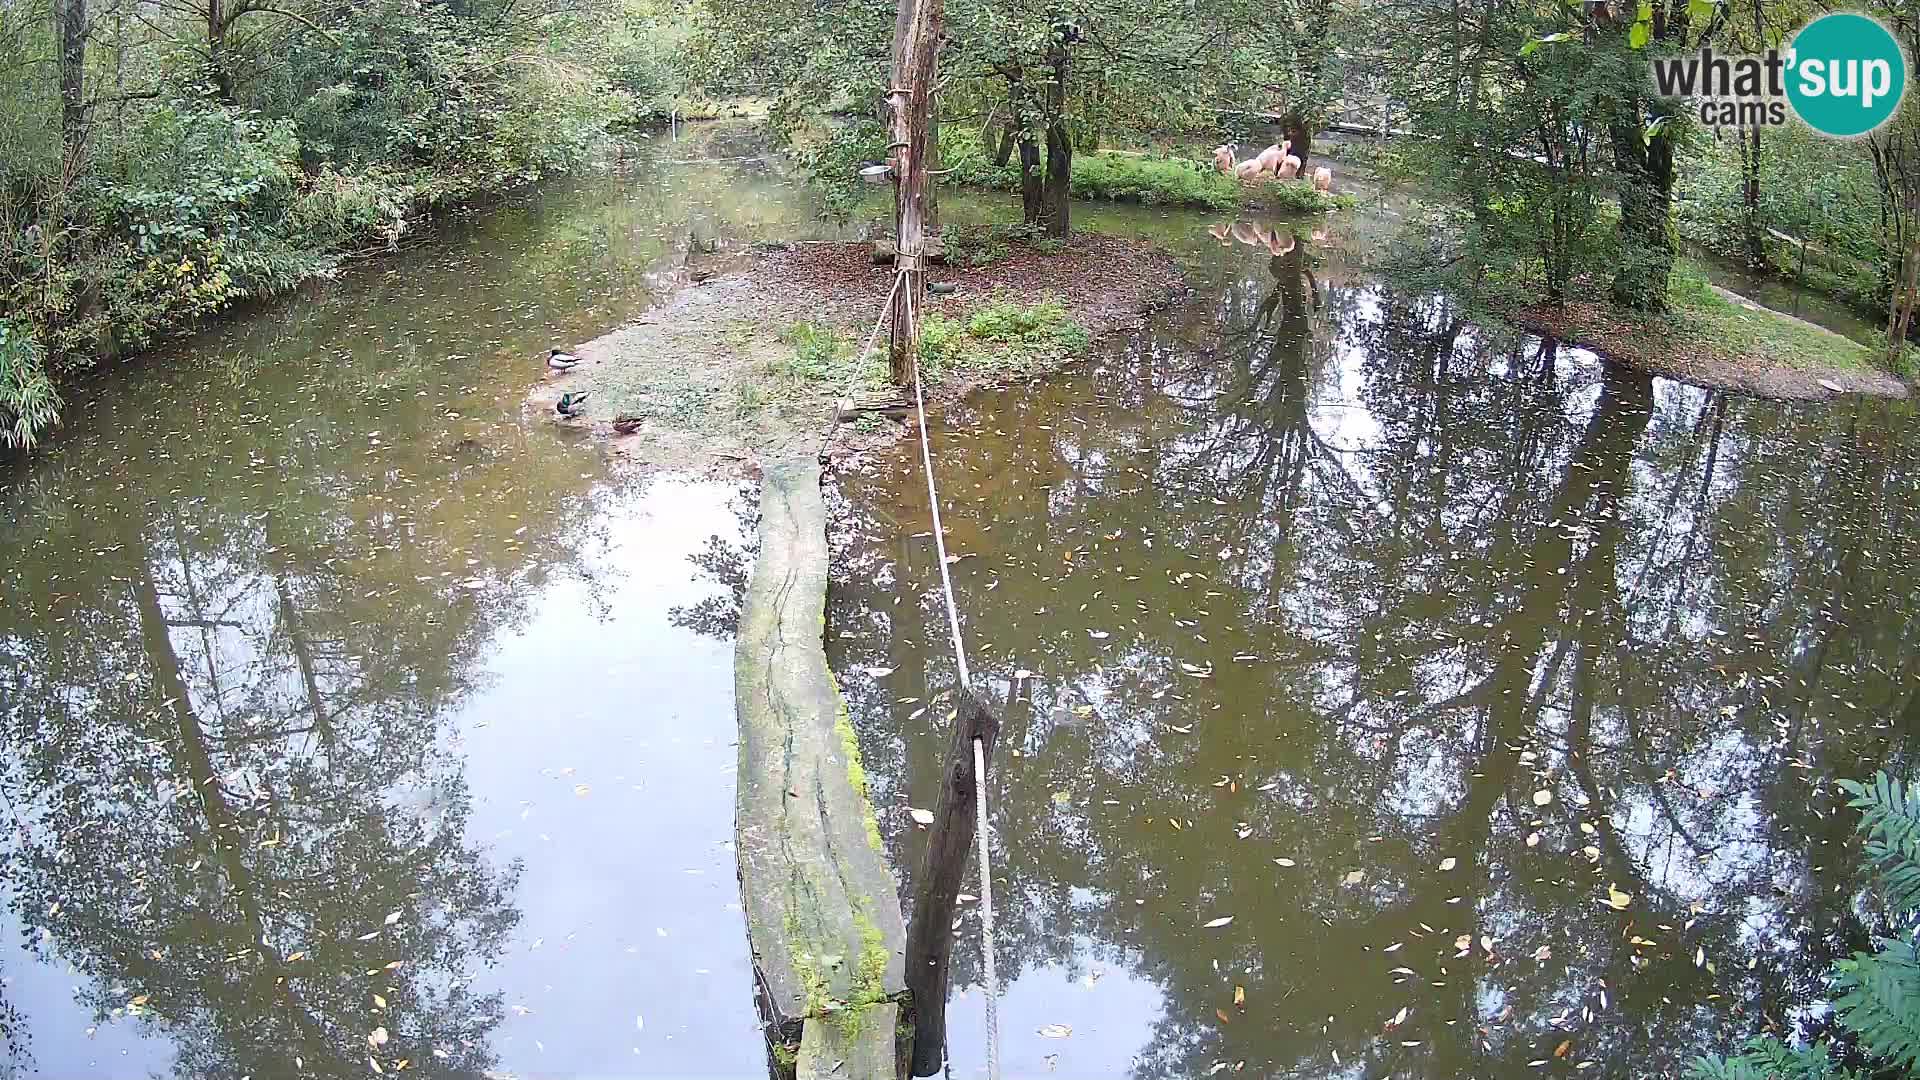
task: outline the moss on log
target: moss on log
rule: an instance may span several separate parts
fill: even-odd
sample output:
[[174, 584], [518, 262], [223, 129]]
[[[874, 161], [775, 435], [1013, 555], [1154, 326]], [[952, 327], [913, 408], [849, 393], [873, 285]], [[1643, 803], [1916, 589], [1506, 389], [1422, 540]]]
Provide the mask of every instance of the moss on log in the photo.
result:
[[848, 1032], [877, 1027], [892, 1059], [894, 1023], [869, 1017], [902, 996], [904, 935], [896, 882], [885, 864], [858, 754], [839, 691], [827, 666], [823, 637], [828, 558], [818, 464], [808, 462], [769, 466], [763, 482], [759, 553], [742, 607], [736, 655], [736, 698], [740, 732], [736, 838], [744, 907], [763, 1011], [780, 1039], [819, 1039], [815, 1027], [837, 1025]]
[[891, 1080], [899, 1074], [895, 1038], [899, 1006], [888, 1002], [867, 1007], [841, 1018], [807, 1021], [798, 1054], [795, 1080]]

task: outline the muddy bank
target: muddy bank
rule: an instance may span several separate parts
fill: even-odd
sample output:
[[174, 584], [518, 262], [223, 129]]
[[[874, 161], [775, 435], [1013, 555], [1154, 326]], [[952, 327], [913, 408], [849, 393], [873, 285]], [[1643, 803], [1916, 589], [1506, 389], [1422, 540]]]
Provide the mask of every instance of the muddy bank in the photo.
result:
[[[1841, 334], [1760, 305], [1715, 286], [1713, 311], [1683, 310], [1670, 319], [1635, 320], [1599, 302], [1569, 300], [1563, 305], [1540, 304], [1509, 310], [1506, 315], [1517, 327], [1574, 345], [1652, 374], [1708, 388], [1779, 400], [1826, 400], [1843, 393], [1894, 398], [1909, 396], [1905, 381], [1872, 365], [1871, 351]], [[1742, 322], [1750, 326], [1773, 325], [1745, 336], [1736, 332]]]
[[[635, 321], [576, 349], [583, 363], [565, 374], [550, 374], [528, 394], [527, 404], [545, 419], [608, 437], [617, 452], [640, 464], [702, 469], [729, 460], [760, 461], [825, 453], [839, 456], [889, 442], [905, 430], [897, 420], [870, 411], [845, 424], [836, 419], [836, 403], [847, 396], [872, 397], [880, 388], [884, 357], [860, 356], [894, 279], [890, 266], [874, 266], [866, 243], [832, 242], [769, 248], [740, 257]], [[1145, 241], [1083, 233], [1052, 254], [1023, 248], [983, 268], [935, 267], [928, 278], [955, 291], [926, 297], [926, 312], [962, 321], [991, 304], [1055, 302], [1095, 340], [1136, 328], [1184, 287], [1171, 255]], [[947, 401], [977, 387], [1034, 373], [1030, 366], [984, 364], [928, 371], [930, 396]], [[587, 394], [584, 411], [571, 421], [557, 418], [552, 407], [563, 393]], [[616, 433], [613, 423], [623, 417], [631, 433]]]

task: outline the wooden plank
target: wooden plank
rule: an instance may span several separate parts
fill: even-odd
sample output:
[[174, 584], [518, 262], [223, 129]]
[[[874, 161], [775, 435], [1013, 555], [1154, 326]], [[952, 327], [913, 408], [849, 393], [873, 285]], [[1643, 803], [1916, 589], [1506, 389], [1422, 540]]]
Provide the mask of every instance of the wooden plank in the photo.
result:
[[849, 1016], [808, 1020], [802, 1037], [796, 1068], [796, 1080], [893, 1080], [897, 1076], [896, 1041], [898, 1006], [891, 1002], [862, 1009]]
[[759, 554], [744, 599], [736, 650], [736, 709], [740, 728], [736, 838], [743, 901], [763, 1010], [778, 1039], [800, 1039], [803, 1019], [898, 999], [904, 992], [902, 965], [904, 938], [896, 881], [888, 870], [846, 708], [826, 662], [823, 637], [828, 558], [819, 465], [806, 461], [770, 466], [763, 481]]
[[941, 1073], [947, 1039], [945, 1013], [957, 899], [973, 843], [980, 777], [974, 774], [973, 740], [983, 740], [983, 761], [989, 763], [1001, 722], [989, 705], [974, 692], [963, 689], [956, 694], [953, 732], [935, 812], [916, 885], [913, 922], [907, 941], [906, 981], [912, 993], [914, 1028], [911, 1075], [924, 1077]]

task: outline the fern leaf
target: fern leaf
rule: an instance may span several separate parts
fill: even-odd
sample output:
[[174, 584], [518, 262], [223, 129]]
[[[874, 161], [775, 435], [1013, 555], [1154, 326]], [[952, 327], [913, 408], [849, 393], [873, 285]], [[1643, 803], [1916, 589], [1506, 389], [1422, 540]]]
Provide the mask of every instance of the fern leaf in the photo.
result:
[[1835, 985], [1840, 994], [1834, 1005], [1842, 1024], [1859, 1036], [1862, 1048], [1907, 1070], [1920, 1069], [1920, 965], [1905, 942], [1880, 941], [1880, 951], [1872, 955], [1861, 953], [1835, 964]]

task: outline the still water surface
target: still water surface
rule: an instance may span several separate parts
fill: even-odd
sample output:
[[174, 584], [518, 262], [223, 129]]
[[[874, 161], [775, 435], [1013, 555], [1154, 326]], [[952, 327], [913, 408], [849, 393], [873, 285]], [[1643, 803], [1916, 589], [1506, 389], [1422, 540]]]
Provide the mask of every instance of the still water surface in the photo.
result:
[[[1221, 256], [1198, 266], [1195, 302], [1071, 377], [979, 397], [934, 435], [944, 520], [974, 677], [1009, 702], [992, 789], [1004, 1052], [1008, 1073], [1138, 1077], [1676, 1075], [1697, 1052], [1730, 1047], [1761, 1025], [1806, 1020], [1829, 961], [1864, 942], [1857, 849], [1831, 781], [1915, 764], [1917, 438], [1910, 408], [1862, 402], [1823, 407], [1750, 402], [1608, 369], [1573, 350], [1491, 340], [1439, 301], [1399, 295], [1340, 270], [1339, 236], [1311, 254]], [[921, 836], [903, 807], [933, 804], [946, 744], [938, 695], [954, 682], [918, 458], [909, 449], [842, 484], [831, 635], [897, 867], [916, 868]], [[976, 914], [963, 917], [956, 980], [968, 988], [949, 1027], [963, 1063], [982, 1059]]]
[[[1607, 371], [1582, 353], [1490, 338], [1437, 302], [1391, 293], [1350, 268], [1393, 219], [1385, 204], [1285, 239], [1216, 240], [1198, 215], [1088, 208], [1081, 222], [1153, 235], [1177, 248], [1196, 289], [1169, 317], [1063, 378], [978, 397], [935, 434], [973, 666], [1010, 704], [993, 793], [1008, 1075], [1540, 1075], [1658, 1075], [1763, 1023], [1800, 1017], [1829, 958], [1862, 938], [1854, 851], [1828, 781], [1914, 761], [1916, 435], [1905, 406], [1756, 404]], [[686, 161], [740, 148], [699, 135], [608, 178], [513, 201], [410, 251], [186, 343], [87, 394], [54, 447], [0, 489], [0, 789], [6, 815], [0, 965], [1, 1076], [372, 1076], [372, 1064], [443, 1076], [756, 1075], [762, 1063], [733, 869], [731, 631], [755, 515], [747, 484], [632, 474], [518, 411], [545, 346], [598, 334], [652, 302], [684, 243], [824, 236], [807, 200], [756, 162]], [[919, 850], [907, 807], [930, 805], [943, 742], [935, 693], [952, 684], [924, 496], [906, 446], [837, 481], [829, 650], [853, 707], [893, 859], [909, 886]], [[980, 1072], [978, 958], [968, 914], [956, 979], [955, 1075]], [[953, 213], [1006, 212], [1003, 201], [953, 199]]]

